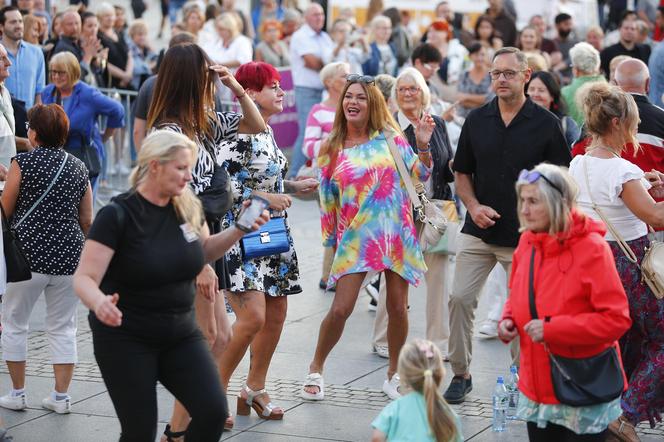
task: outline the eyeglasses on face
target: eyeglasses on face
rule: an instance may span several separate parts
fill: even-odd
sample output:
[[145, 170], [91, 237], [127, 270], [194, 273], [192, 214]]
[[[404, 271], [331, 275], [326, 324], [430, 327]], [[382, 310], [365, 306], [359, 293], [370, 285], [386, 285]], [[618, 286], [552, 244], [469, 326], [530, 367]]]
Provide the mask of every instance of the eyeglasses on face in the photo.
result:
[[411, 87], [401, 87], [397, 88], [397, 92], [400, 94], [404, 95], [408, 94], [412, 95], [417, 93], [421, 90], [419, 87], [413, 86], [409, 86]]
[[511, 70], [507, 70], [501, 71], [497, 70], [493, 70], [489, 72], [490, 75], [492, 80], [498, 80], [502, 74], [506, 80], [512, 80], [518, 74], [516, 73], [525, 72], [525, 70], [517, 70], [519, 71]]
[[68, 73], [66, 71], [56, 70], [51, 69], [50, 72], [51, 75], [54, 76], [64, 76]]
[[564, 196], [563, 192], [560, 187], [555, 184], [544, 175], [539, 172], [534, 170], [530, 171], [524, 169], [520, 172], [517, 183], [528, 184], [532, 184], [541, 178], [560, 194], [562, 196]]
[[347, 82], [352, 83], [374, 84], [375, 84], [375, 79], [373, 76], [356, 74], [351, 74], [346, 76], [346, 78]]

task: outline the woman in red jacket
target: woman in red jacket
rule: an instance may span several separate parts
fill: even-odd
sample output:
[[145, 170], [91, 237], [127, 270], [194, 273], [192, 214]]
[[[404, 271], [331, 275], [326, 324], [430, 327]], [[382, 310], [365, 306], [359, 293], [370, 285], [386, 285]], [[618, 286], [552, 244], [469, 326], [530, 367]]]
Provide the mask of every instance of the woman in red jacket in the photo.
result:
[[[553, 165], [541, 164], [532, 170], [522, 172], [516, 186], [522, 235], [514, 254], [510, 284], [511, 291], [499, 327], [499, 335], [505, 343], [520, 336], [520, 367], [518, 418], [526, 420], [530, 441], [604, 441], [609, 423], [621, 414], [620, 397], [595, 405], [576, 407], [561, 404], [554, 393], [548, 349], [553, 354], [569, 358], [587, 358], [598, 354], [613, 346], [619, 352], [617, 340], [629, 329], [631, 323], [626, 296], [615, 266], [612, 252], [604, 239], [605, 227], [579, 212], [575, 206], [577, 187], [567, 170]], [[535, 305], [538, 319], [534, 319], [530, 312], [529, 287], [531, 256], [533, 256]]]

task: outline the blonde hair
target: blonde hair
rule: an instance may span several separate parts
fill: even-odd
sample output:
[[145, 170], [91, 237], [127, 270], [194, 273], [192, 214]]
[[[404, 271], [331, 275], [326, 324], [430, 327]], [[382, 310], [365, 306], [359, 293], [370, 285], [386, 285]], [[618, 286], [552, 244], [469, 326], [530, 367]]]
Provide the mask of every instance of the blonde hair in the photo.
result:
[[68, 80], [67, 85], [72, 88], [79, 80], [81, 75], [81, 70], [79, 62], [74, 53], [68, 52], [61, 52], [54, 55], [49, 62], [49, 71], [56, 70], [62, 70], [66, 72]]
[[376, 29], [380, 24], [384, 24], [392, 26], [392, 22], [387, 16], [383, 15], [377, 15], [371, 20], [370, 24], [369, 37], [369, 42], [375, 42], [375, 33]]
[[453, 413], [444, 399], [440, 392], [440, 386], [445, 374], [441, 353], [437, 346], [430, 341], [426, 340], [416, 339], [405, 344], [400, 351], [398, 362], [398, 372], [402, 383], [413, 390], [423, 395], [426, 403], [427, 417], [430, 429], [436, 441], [445, 442], [456, 439], [458, 432]]
[[332, 78], [344, 67], [350, 67], [349, 63], [343, 62], [333, 62], [325, 65], [321, 70], [319, 74], [319, 77], [324, 85], [327, 80]]
[[142, 19], [137, 19], [133, 21], [133, 23], [129, 26], [128, 31], [128, 36], [133, 37], [137, 34], [142, 33], [147, 34], [148, 32], [148, 27], [146, 21]]
[[429, 107], [431, 103], [431, 92], [423, 76], [416, 68], [408, 67], [403, 70], [396, 78], [395, 86], [392, 91], [392, 98], [396, 101], [397, 90], [401, 81], [404, 80], [412, 80], [419, 89], [422, 95], [422, 101], [423, 111], [426, 111]]
[[[532, 183], [538, 188], [539, 196], [546, 205], [549, 218], [549, 235], [555, 235], [567, 231], [570, 226], [571, 213], [576, 207], [576, 201], [578, 194], [578, 186], [566, 168], [555, 165], [545, 163], [541, 163], [532, 170], [538, 172], [547, 179], [542, 178]], [[526, 231], [525, 224], [521, 211], [522, 203], [520, 197], [521, 188], [529, 183], [519, 182], [517, 181], [516, 185], [517, 203], [517, 213], [520, 224], [520, 232]], [[546, 181], [548, 178], [562, 193], [562, 194]]]
[[[166, 130], [155, 130], [145, 138], [138, 154], [137, 163], [129, 177], [129, 183], [134, 191], [139, 185], [147, 179], [150, 164], [153, 160], [162, 163], [172, 161], [179, 150], [186, 149], [190, 150], [192, 161], [192, 168], [197, 158], [198, 146], [183, 134]], [[204, 221], [202, 206], [198, 198], [190, 187], [186, 186], [181, 195], [173, 196], [171, 200], [177, 215], [180, 220], [190, 225], [197, 233], [201, 232]]]
[[639, 114], [637, 106], [631, 94], [625, 92], [619, 87], [603, 82], [592, 82], [580, 88], [577, 94], [577, 101], [583, 110], [587, 132], [592, 136], [593, 144], [601, 137], [608, 135], [612, 130], [613, 119], [617, 118], [620, 122], [619, 129], [622, 133], [622, 143], [620, 151], [624, 149], [625, 145], [631, 143], [634, 147], [634, 153], [638, 152], [640, 148], [636, 135], [639, 121]]
[[109, 14], [111, 13], [115, 15], [115, 10], [114, 6], [107, 2], [102, 2], [97, 8], [96, 13], [97, 17], [100, 17], [104, 15]]
[[232, 36], [231, 39], [233, 39], [240, 34], [240, 26], [236, 13], [226, 12], [219, 15], [215, 20], [215, 24], [229, 30]]

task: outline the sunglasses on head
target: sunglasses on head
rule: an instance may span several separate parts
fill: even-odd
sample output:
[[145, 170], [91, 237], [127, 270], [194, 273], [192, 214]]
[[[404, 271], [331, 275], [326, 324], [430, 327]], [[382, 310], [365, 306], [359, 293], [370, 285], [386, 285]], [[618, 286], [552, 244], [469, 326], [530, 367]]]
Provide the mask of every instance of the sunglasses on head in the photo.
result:
[[351, 74], [347, 76], [346, 77], [347, 82], [352, 83], [374, 84], [375, 84], [375, 79], [373, 76], [356, 74]]
[[518, 182], [520, 183], [531, 184], [535, 183], [538, 179], [542, 178], [546, 182], [553, 188], [562, 196], [564, 196], [562, 190], [555, 184], [544, 175], [539, 172], [534, 170], [530, 171], [525, 169], [520, 172], [517, 183]]

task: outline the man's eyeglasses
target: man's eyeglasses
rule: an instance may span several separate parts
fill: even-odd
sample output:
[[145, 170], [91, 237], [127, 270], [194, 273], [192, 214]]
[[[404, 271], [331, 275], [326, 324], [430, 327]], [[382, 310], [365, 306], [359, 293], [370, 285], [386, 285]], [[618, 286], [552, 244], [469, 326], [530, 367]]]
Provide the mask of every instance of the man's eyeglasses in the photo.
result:
[[347, 82], [352, 83], [374, 84], [375, 84], [375, 79], [373, 76], [356, 74], [351, 74], [347, 76], [346, 77]]
[[517, 183], [527, 184], [531, 184], [535, 183], [538, 179], [542, 178], [546, 182], [553, 188], [562, 196], [564, 196], [563, 192], [560, 187], [555, 184], [544, 175], [539, 172], [534, 170], [530, 171], [525, 169], [520, 172]]
[[512, 70], [507, 70], [501, 71], [497, 70], [493, 70], [489, 72], [489, 73], [492, 80], [498, 80], [502, 74], [506, 80], [512, 80], [518, 74], [516, 73], [525, 72], [525, 70], [520, 70], [516, 71]]

